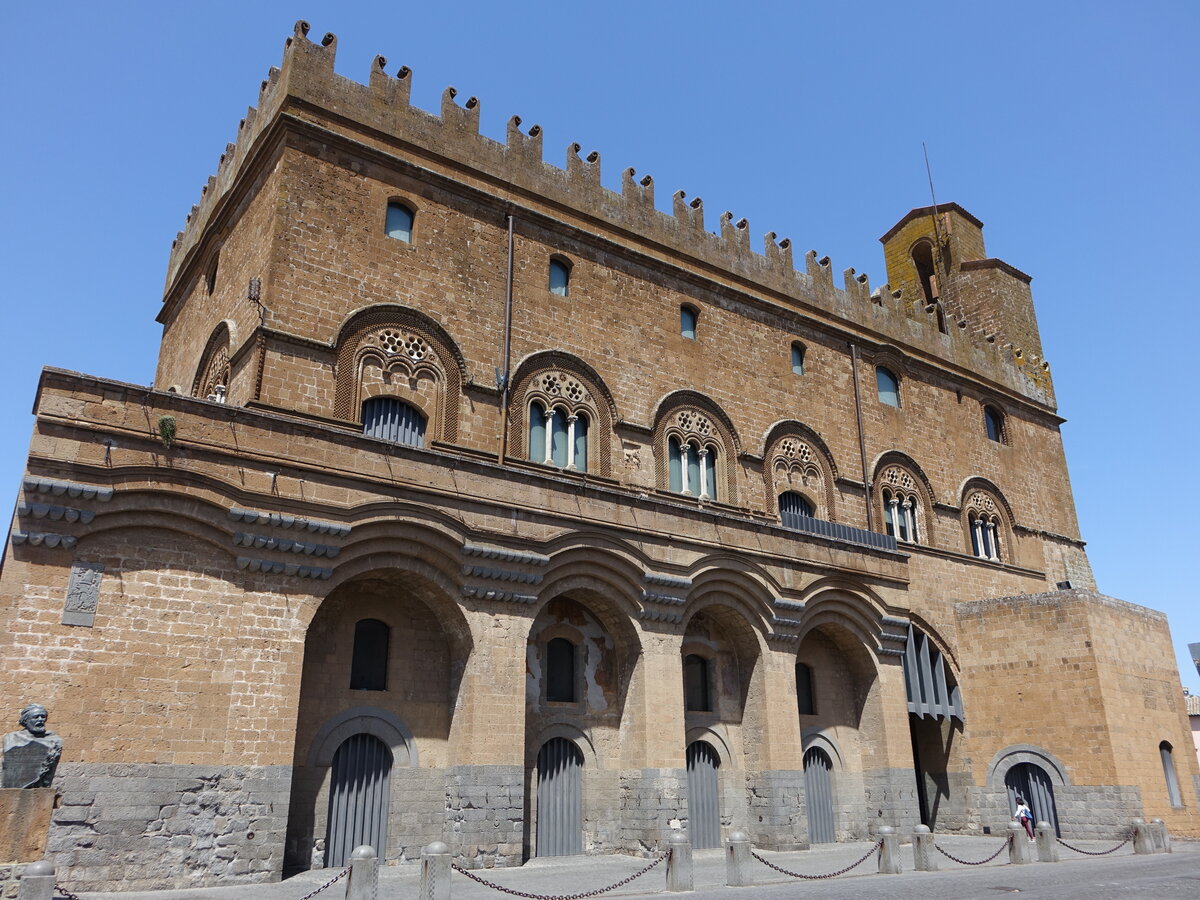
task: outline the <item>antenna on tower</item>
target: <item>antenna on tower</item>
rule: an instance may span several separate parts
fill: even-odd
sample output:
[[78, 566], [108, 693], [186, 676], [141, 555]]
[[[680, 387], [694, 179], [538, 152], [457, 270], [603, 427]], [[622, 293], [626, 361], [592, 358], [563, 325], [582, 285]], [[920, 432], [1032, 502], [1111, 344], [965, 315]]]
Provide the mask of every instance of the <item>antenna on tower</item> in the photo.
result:
[[932, 211], [931, 216], [934, 226], [936, 241], [935, 247], [939, 271], [942, 267], [941, 251], [942, 239], [938, 218], [938, 208], [928, 153], [926, 145], [922, 140], [922, 147], [932, 201]]

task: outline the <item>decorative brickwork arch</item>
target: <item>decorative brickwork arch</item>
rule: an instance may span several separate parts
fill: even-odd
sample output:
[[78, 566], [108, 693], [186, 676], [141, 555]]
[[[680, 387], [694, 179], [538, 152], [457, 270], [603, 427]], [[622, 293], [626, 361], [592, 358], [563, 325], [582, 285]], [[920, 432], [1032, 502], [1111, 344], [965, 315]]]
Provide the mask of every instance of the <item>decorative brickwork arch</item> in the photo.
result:
[[223, 401], [230, 384], [231, 374], [230, 356], [231, 336], [231, 327], [227, 321], [222, 321], [214, 329], [203, 351], [192, 386], [192, 395], [201, 399], [216, 395]]
[[583, 415], [589, 418], [587, 470], [603, 477], [612, 477], [612, 453], [614, 424], [617, 418], [615, 403], [609, 390], [595, 370], [577, 357], [558, 351], [546, 351], [529, 356], [518, 365], [513, 376], [513, 386], [509, 407], [509, 453], [514, 457], [529, 458], [529, 417], [531, 406], [536, 402], [545, 410], [561, 409], [567, 416]]
[[881, 456], [875, 466], [873, 479], [874, 495], [873, 501], [881, 514], [881, 519], [886, 531], [895, 535], [900, 542], [930, 545], [934, 544], [932, 505], [934, 498], [932, 486], [919, 466], [909, 457], [897, 451], [889, 451]]
[[657, 488], [670, 491], [670, 466], [668, 446], [673, 439], [681, 444], [691, 444], [705, 450], [716, 448], [718, 463], [714, 468], [718, 502], [737, 504], [737, 471], [736, 458], [741, 450], [740, 441], [731, 420], [719, 406], [705, 396], [691, 390], [681, 390], [669, 394], [660, 402], [655, 418], [653, 450], [655, 455]]
[[964, 484], [961, 497], [961, 517], [966, 550], [976, 557], [996, 561], [1014, 562], [1015, 553], [1013, 530], [1014, 519], [1009, 504], [995, 485], [985, 479], [976, 477], [967, 480]]
[[358, 421], [363, 401], [376, 396], [394, 396], [416, 407], [426, 416], [428, 433], [438, 440], [455, 444], [458, 434], [460, 401], [466, 370], [465, 360], [453, 341], [441, 326], [420, 312], [394, 305], [372, 307], [352, 315], [340, 331], [337, 343], [336, 384], [334, 415], [341, 419]]
[[824, 442], [814, 430], [796, 421], [779, 422], [769, 430], [765, 444], [763, 472], [768, 508], [778, 514], [778, 498], [784, 492], [793, 491], [802, 495], [812, 504], [815, 516], [830, 521], [836, 521], [834, 482], [837, 476], [837, 469], [832, 456]]

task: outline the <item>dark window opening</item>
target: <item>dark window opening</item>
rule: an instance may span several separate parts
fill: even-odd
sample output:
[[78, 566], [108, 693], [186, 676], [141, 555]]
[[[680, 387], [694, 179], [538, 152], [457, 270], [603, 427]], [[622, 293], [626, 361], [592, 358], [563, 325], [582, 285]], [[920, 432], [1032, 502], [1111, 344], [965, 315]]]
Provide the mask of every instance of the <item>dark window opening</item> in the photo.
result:
[[913, 246], [911, 254], [918, 280], [922, 289], [926, 304], [934, 304], [939, 298], [939, 294], [933, 250], [933, 246], [928, 240], [922, 240]]
[[794, 375], [804, 375], [804, 367], [805, 349], [803, 345], [797, 342], [791, 345], [791, 369]]
[[899, 383], [897, 376], [887, 368], [876, 367], [878, 397], [881, 403], [900, 408]]
[[546, 700], [554, 702], [576, 702], [575, 682], [575, 657], [576, 647], [572, 642], [564, 638], [556, 638], [549, 641], [546, 646]]
[[685, 707], [687, 711], [707, 712], [712, 710], [709, 681], [709, 661], [700, 655], [690, 654], [685, 657], [684, 662]]
[[984, 410], [985, 425], [988, 439], [1000, 443], [1004, 443], [1004, 423], [1003, 416], [998, 410], [993, 407], [987, 406]]
[[355, 690], [385, 690], [388, 661], [389, 628], [384, 622], [373, 619], [365, 619], [356, 622], [352, 655], [350, 689]]
[[795, 670], [798, 710], [800, 715], [816, 715], [812, 672], [809, 666], [803, 663], [796, 663]]

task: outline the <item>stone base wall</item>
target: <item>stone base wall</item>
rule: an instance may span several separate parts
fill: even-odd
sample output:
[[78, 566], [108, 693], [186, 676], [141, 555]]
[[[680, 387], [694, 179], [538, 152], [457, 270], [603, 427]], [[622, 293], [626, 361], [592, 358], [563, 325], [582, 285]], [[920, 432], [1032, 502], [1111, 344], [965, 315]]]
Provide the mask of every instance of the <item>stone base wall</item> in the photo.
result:
[[913, 827], [920, 823], [920, 809], [914, 770], [909, 768], [871, 770], [863, 774], [864, 795], [866, 807], [866, 823], [870, 834], [874, 834], [880, 826], [890, 825], [904, 834], [911, 834]]
[[747, 781], [748, 820], [744, 828], [754, 846], [772, 850], [803, 850], [809, 847], [804, 780], [804, 772], [800, 770], [775, 770], [749, 774]]
[[187, 765], [66, 763], [60, 766], [56, 785], [63, 794], [63, 806], [54, 812], [47, 857], [57, 866], [63, 885], [75, 890], [119, 891], [257, 883], [280, 879], [291, 773], [291, 766], [235, 767]]
[[[1128, 835], [1132, 818], [1143, 816], [1143, 802], [1138, 788], [1129, 786], [1054, 785], [1054, 797], [1061, 834], [1064, 839], [1091, 839], [1118, 840]], [[1012, 820], [1006, 791], [997, 791], [976, 788], [975, 800], [981, 825], [990, 826], [993, 834], [1001, 834]]]
[[[525, 831], [524, 772], [520, 766], [483, 765], [479, 766], [457, 766], [448, 770], [445, 780], [444, 805], [440, 819], [431, 813], [426, 820], [436, 827], [422, 844], [443, 839], [450, 847], [457, 863], [465, 868], [520, 865], [522, 861], [523, 839]], [[406, 850], [405, 859], [419, 861], [421, 847], [416, 845], [411, 853]]]
[[27, 864], [9, 864], [0, 866], [0, 900], [17, 900], [19, 889], [19, 880]]
[[643, 853], [661, 847], [673, 828], [673, 821], [686, 826], [688, 814], [687, 803], [686, 770], [672, 768], [652, 769], [625, 770], [620, 777], [620, 792], [615, 821], [620, 822], [620, 850], [631, 853]]

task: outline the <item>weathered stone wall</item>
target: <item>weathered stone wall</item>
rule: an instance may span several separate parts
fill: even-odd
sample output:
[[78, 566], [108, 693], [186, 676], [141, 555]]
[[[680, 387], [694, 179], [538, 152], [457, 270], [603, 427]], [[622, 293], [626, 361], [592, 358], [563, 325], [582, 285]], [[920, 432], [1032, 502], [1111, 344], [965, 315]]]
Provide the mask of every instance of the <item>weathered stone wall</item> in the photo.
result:
[[57, 785], [64, 795], [63, 806], [55, 812], [48, 855], [65, 885], [78, 887], [100, 885], [109, 890], [143, 890], [278, 880], [281, 873], [291, 771], [289, 766], [212, 766], [144, 763], [104, 764], [69, 762], [60, 766]]

